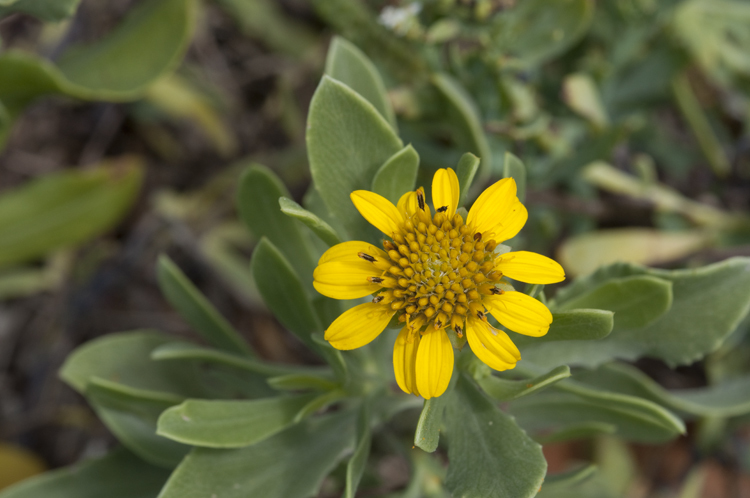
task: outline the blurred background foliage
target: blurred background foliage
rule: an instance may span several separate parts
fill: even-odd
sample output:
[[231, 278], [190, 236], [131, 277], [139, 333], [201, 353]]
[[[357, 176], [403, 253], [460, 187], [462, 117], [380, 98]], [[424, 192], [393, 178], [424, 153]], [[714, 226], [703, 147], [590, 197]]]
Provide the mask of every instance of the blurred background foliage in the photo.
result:
[[[691, 268], [750, 252], [750, 4], [737, 0], [429, 0], [423, 2], [360, 0], [151, 0], [102, 2], [67, 0], [0, 0], [0, 441], [0, 487], [34, 473], [101, 453], [113, 440], [88, 407], [55, 377], [63, 360], [74, 347], [103, 333], [151, 327], [188, 337], [188, 327], [159, 294], [155, 272], [157, 254], [167, 252], [265, 358], [306, 364], [311, 356], [265, 311], [247, 265], [258, 235], [246, 231], [232, 202], [245, 165], [261, 162], [275, 172], [289, 189], [279, 192], [308, 206], [322, 202], [308, 188], [310, 181], [304, 142], [308, 103], [322, 72], [337, 75], [374, 103], [383, 90], [390, 104], [376, 107], [421, 155], [417, 185], [427, 185], [435, 169], [455, 166], [466, 150], [482, 158], [473, 196], [497, 177], [512, 176], [525, 183], [530, 222], [512, 246], [556, 256], [571, 277], [589, 274], [602, 264], [624, 261], [671, 268]], [[566, 470], [574, 460], [597, 461], [602, 474], [585, 482], [591, 496], [739, 496], [750, 493], [750, 430], [745, 416], [708, 413], [691, 422], [688, 436], [661, 447], [630, 446], [602, 436], [592, 442], [544, 446], [551, 470]], [[666, 388], [697, 387], [748, 373], [748, 324], [744, 322], [722, 347], [702, 362], [673, 371], [657, 360], [639, 360], [636, 365]], [[359, 48], [376, 64], [350, 73], [324, 65], [332, 34], [343, 36], [330, 46], [357, 62]], [[406, 484], [398, 462], [384, 456], [370, 485], [386, 493]], [[358, 73], [379, 70], [387, 88], [366, 88]], [[424, 461], [417, 468], [426, 481], [442, 472]], [[522, 159], [527, 168], [515, 169], [509, 152]]]

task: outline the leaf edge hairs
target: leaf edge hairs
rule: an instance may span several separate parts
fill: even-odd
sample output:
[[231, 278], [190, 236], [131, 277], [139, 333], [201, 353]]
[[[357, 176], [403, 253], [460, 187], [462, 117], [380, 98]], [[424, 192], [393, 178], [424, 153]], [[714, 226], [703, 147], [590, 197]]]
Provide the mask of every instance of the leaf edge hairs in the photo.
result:
[[348, 241], [333, 246], [322, 255], [314, 272], [314, 288], [323, 295], [336, 299], [357, 299], [375, 294], [372, 302], [357, 305], [340, 315], [325, 332], [325, 339], [338, 350], [350, 350], [364, 346], [376, 338], [398, 313], [398, 322], [405, 322], [394, 344], [393, 364], [397, 383], [403, 391], [428, 399], [442, 395], [448, 386], [454, 366], [453, 346], [461, 347], [467, 339], [474, 354], [489, 367], [500, 371], [514, 368], [521, 355], [509, 336], [489, 323], [486, 316], [488, 312], [507, 328], [520, 334], [538, 337], [547, 334], [553, 316], [543, 303], [514, 289], [504, 277], [533, 284], [560, 283], [565, 277], [563, 268], [550, 258], [528, 251], [506, 252], [510, 249], [498, 243], [514, 237], [526, 223], [529, 214], [517, 197], [516, 182], [511, 178], [502, 179], [485, 190], [472, 206], [465, 223], [457, 209], [459, 200], [459, 182], [454, 170], [439, 169], [433, 178], [432, 196], [436, 211], [433, 217], [422, 187], [403, 195], [396, 206], [375, 192], [357, 190], [351, 194], [351, 200], [364, 218], [392, 240], [383, 240], [383, 249], [363, 241]]

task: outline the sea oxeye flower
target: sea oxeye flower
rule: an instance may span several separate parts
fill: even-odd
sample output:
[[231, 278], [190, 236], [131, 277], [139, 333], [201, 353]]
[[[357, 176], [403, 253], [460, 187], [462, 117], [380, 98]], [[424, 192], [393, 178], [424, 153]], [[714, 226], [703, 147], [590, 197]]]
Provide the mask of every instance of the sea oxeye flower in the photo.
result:
[[530, 296], [513, 290], [504, 277], [528, 283], [547, 284], [564, 281], [564, 271], [558, 263], [546, 257], [526, 251], [509, 252], [500, 243], [515, 236], [527, 221], [528, 213], [517, 197], [515, 181], [511, 178], [498, 181], [482, 193], [469, 211], [466, 221], [456, 212], [459, 198], [459, 182], [453, 169], [440, 169], [434, 176], [432, 190], [435, 215], [426, 203], [423, 188], [404, 194], [396, 206], [378, 194], [362, 190], [351, 193], [352, 201], [363, 217], [392, 240], [383, 240], [383, 250], [367, 242], [351, 241], [335, 245], [323, 254], [314, 273], [314, 286], [321, 294], [337, 299], [353, 299], [374, 295], [372, 302], [353, 307], [337, 318], [325, 332], [325, 337], [336, 349], [349, 350], [366, 345], [378, 336], [396, 315], [404, 325], [395, 341], [393, 361], [396, 380], [402, 390], [428, 399], [444, 393], [452, 375], [454, 355], [449, 333], [460, 339], [465, 336], [474, 354], [490, 367], [500, 371], [513, 368], [521, 358], [519, 351], [505, 332], [488, 323], [487, 312], [505, 327], [520, 334], [538, 337], [546, 334], [553, 317], [545, 305]]

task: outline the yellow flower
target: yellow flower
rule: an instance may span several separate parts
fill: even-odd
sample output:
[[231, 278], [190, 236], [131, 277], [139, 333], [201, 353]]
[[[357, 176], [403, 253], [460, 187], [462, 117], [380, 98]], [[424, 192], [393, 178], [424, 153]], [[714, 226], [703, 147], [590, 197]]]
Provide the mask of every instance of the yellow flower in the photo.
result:
[[351, 193], [352, 201], [363, 217], [392, 239], [383, 241], [383, 250], [367, 242], [353, 241], [337, 244], [323, 254], [314, 273], [314, 286], [321, 294], [337, 299], [355, 299], [374, 294], [373, 301], [353, 307], [337, 318], [325, 332], [325, 337], [336, 349], [349, 350], [366, 345], [378, 336], [396, 314], [404, 325], [396, 340], [393, 359], [396, 380], [403, 391], [429, 399], [444, 394], [452, 374], [454, 359], [453, 347], [445, 329], [452, 329], [460, 338], [465, 334], [469, 345], [478, 358], [495, 370], [512, 369], [522, 356], [507, 334], [489, 324], [485, 315], [488, 311], [504, 326], [520, 334], [538, 337], [546, 334], [553, 317], [545, 305], [530, 296], [513, 290], [504, 280], [504, 276], [527, 283], [548, 284], [562, 281], [565, 273], [560, 265], [547, 257], [524, 251], [505, 253], [497, 249], [500, 243], [515, 236], [527, 221], [528, 213], [516, 196], [516, 184], [512, 178], [500, 180], [483, 192], [469, 211], [466, 222], [456, 210], [459, 198], [459, 182], [453, 169], [437, 170], [433, 180], [432, 196], [436, 212], [433, 216], [422, 189], [404, 194], [396, 206], [378, 194], [362, 190]]

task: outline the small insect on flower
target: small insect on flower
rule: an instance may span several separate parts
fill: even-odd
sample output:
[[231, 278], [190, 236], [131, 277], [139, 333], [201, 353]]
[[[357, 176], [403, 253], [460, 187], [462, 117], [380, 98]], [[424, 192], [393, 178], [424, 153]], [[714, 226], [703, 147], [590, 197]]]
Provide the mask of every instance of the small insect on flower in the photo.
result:
[[503, 277], [534, 284], [548, 284], [562, 281], [565, 277], [562, 267], [550, 258], [526, 251], [505, 252], [497, 250], [500, 243], [515, 236], [527, 221], [528, 213], [517, 197], [515, 181], [511, 178], [500, 180], [483, 192], [473, 205], [466, 220], [458, 212], [459, 182], [453, 169], [440, 169], [435, 174], [432, 187], [433, 204], [438, 207], [434, 216], [425, 202], [423, 188], [404, 194], [396, 206], [378, 194], [367, 191], [356, 191], [351, 194], [352, 201], [363, 217], [392, 240], [383, 240], [383, 250], [367, 242], [351, 241], [335, 245], [323, 254], [314, 273], [314, 286], [322, 294], [335, 299], [355, 299], [374, 294], [372, 302], [355, 306], [338, 317], [325, 332], [325, 337], [336, 349], [349, 350], [366, 345], [379, 335], [395, 315], [404, 325], [395, 342], [393, 361], [396, 379], [402, 390], [428, 399], [444, 393], [452, 375], [454, 359], [453, 347], [446, 331], [451, 329], [461, 338], [464, 334], [472, 350], [479, 359], [495, 370], [512, 369], [521, 358], [520, 353], [507, 334], [489, 324], [485, 313], [490, 312], [503, 326], [517, 333], [537, 337], [546, 335], [553, 317], [545, 305], [530, 296], [512, 290]]

